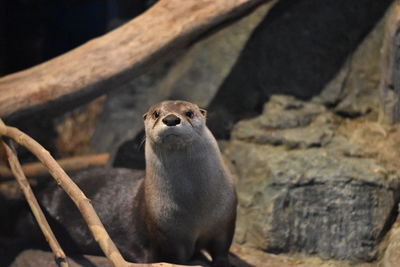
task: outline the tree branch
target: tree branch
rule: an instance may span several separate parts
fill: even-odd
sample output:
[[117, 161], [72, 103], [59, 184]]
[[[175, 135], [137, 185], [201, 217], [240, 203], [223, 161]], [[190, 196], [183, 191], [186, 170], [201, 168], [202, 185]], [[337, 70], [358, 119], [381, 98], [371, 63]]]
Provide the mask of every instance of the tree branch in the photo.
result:
[[68, 267], [69, 265], [67, 261], [66, 256], [64, 252], [60, 246], [51, 229], [39, 205], [25, 176], [21, 166], [15, 153], [4, 141], [0, 141], [1, 142], [8, 159], [12, 172], [20, 187], [26, 199], [39, 226], [55, 257], [55, 259], [59, 266], [64, 267]]
[[73, 201], [78, 208], [90, 230], [94, 238], [97, 242], [107, 258], [111, 261], [114, 266], [121, 267], [131, 266], [138, 267], [182, 267], [185, 265], [178, 265], [166, 263], [138, 264], [127, 262], [122, 256], [105, 229], [94, 209], [90, 201], [59, 165], [55, 159], [51, 156], [49, 152], [33, 139], [16, 128], [5, 125], [4, 123], [0, 118], [0, 136], [2, 135], [10, 138], [19, 144], [27, 148], [31, 152], [48, 168], [50, 173], [57, 182], [65, 191]]
[[16, 128], [7, 126], [4, 123], [0, 122], [0, 134], [11, 138], [19, 144], [27, 148], [48, 168], [51, 174], [57, 182], [66, 192], [71, 198], [80, 211], [95, 239], [99, 244], [105, 254], [115, 266], [125, 266], [129, 263], [125, 261], [106, 231], [89, 200], [74, 182], [69, 177], [53, 158], [51, 157], [49, 152], [46, 150], [38, 143], [27, 135], [20, 131]]
[[[0, 78], [0, 117], [13, 116], [28, 114], [34, 109], [49, 108], [55, 107], [59, 110], [75, 107], [119, 86], [128, 80], [145, 72], [146, 68], [194, 41], [217, 26], [249, 12], [258, 5], [269, 0], [160, 0], [151, 8], [142, 15], [111, 32], [92, 40], [65, 54], [31, 68]], [[58, 105], [62, 102], [62, 106]]]
[[[67, 158], [57, 160], [58, 164], [67, 172], [75, 171], [91, 167], [98, 166], [103, 166], [107, 164], [109, 157], [109, 153], [104, 153], [102, 154], [90, 155]], [[39, 177], [44, 176], [49, 174], [48, 169], [39, 162], [35, 162], [33, 163], [29, 163], [22, 165], [22, 169], [27, 177]], [[1, 180], [7, 180], [13, 177], [12, 172], [7, 168], [3, 166], [0, 166], [0, 176]]]

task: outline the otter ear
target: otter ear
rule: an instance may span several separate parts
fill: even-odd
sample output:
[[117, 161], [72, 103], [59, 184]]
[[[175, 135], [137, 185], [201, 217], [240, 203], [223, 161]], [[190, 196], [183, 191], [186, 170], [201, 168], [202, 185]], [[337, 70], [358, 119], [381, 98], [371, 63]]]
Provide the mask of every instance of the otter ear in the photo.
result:
[[207, 117], [207, 111], [204, 109], [200, 109], [202, 108], [199, 109], [201, 114], [205, 117]]
[[146, 120], [147, 116], [147, 114], [146, 112], [143, 116], [143, 120]]

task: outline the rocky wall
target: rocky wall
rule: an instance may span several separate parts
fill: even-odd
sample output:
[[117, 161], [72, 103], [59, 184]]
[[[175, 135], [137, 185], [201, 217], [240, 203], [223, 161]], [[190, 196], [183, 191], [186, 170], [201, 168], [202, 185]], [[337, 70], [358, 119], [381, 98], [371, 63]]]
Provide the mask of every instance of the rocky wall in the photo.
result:
[[300, 252], [308, 254], [316, 254], [324, 258], [344, 259], [356, 261], [371, 261], [377, 258], [378, 245], [391, 224], [397, 211], [400, 176], [400, 171], [390, 171], [377, 160], [364, 154], [364, 148], [355, 144], [339, 131], [344, 119], [335, 114], [324, 106], [313, 102], [304, 102], [291, 96], [275, 95], [265, 105], [263, 114], [253, 119], [241, 121], [235, 125], [232, 135], [232, 139], [224, 152], [231, 162], [238, 177], [238, 190], [240, 199], [239, 216], [235, 241], [269, 252]]

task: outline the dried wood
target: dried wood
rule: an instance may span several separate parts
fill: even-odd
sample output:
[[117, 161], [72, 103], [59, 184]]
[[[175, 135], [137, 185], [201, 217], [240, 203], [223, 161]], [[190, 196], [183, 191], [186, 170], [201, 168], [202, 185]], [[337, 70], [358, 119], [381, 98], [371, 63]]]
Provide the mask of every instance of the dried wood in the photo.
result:
[[40, 228], [54, 255], [56, 261], [59, 266], [64, 267], [68, 267], [69, 265], [67, 261], [66, 256], [49, 225], [35, 197], [27, 179], [23, 171], [20, 163], [16, 155], [12, 149], [4, 142], [0, 140], [7, 156], [12, 172], [20, 187]]
[[56, 106], [56, 110], [72, 108], [115, 88], [132, 78], [141, 74], [150, 66], [185, 46], [197, 40], [203, 35], [221, 25], [249, 12], [258, 5], [269, 0], [160, 0], [151, 8], [143, 14], [113, 31], [99, 38], [94, 39], [75, 49], [65, 54], [31, 68], [0, 78], [0, 117], [24, 115], [29, 114], [34, 109], [51, 108]]
[[[101, 154], [80, 156], [68, 158], [57, 160], [58, 164], [67, 172], [75, 171], [91, 167], [101, 166], [105, 166], [107, 164], [109, 157], [109, 153], [105, 153]], [[22, 169], [27, 177], [39, 177], [49, 175], [48, 169], [39, 162], [35, 162], [33, 163], [29, 163], [22, 165]], [[1, 180], [8, 180], [13, 177], [12, 172], [8, 168], [4, 166], [0, 166], [0, 176]]]
[[10, 138], [19, 144], [25, 147], [36, 156], [49, 171], [58, 184], [61, 186], [73, 201], [79, 210], [94, 238], [98, 243], [103, 252], [113, 265], [119, 267], [131, 266], [140, 267], [174, 267], [185, 266], [166, 263], [139, 264], [127, 262], [122, 256], [108, 234], [93, 207], [90, 201], [75, 183], [71, 179], [60, 166], [55, 159], [51, 156], [49, 152], [33, 139], [16, 128], [5, 125], [3, 121], [0, 118], [0, 136], [5, 136]]

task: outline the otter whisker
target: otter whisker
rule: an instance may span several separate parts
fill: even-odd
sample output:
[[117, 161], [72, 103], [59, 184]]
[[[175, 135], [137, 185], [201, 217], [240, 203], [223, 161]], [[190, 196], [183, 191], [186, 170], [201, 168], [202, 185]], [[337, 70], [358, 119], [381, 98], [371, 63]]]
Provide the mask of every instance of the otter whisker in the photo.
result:
[[142, 139], [138, 145], [137, 149], [138, 148], [139, 149], [143, 148], [144, 143], [145, 145], [146, 140], [146, 136], [145, 134], [142, 138]]

